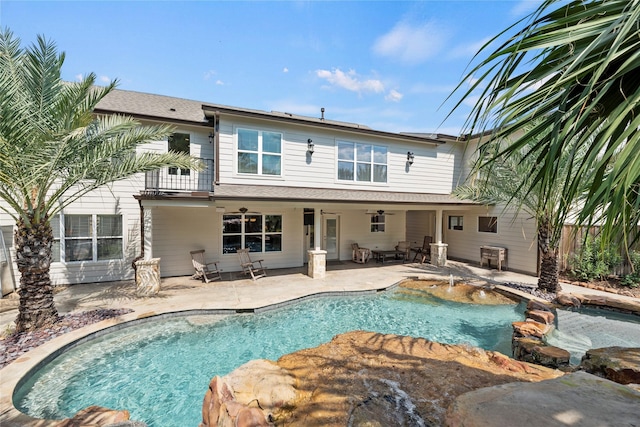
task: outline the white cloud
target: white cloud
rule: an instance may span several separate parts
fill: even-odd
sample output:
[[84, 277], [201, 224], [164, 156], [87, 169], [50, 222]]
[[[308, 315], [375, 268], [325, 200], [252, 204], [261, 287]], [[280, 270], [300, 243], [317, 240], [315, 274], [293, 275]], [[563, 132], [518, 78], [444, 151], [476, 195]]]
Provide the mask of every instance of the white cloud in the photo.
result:
[[284, 73], [288, 73], [289, 71], [290, 70], [286, 67], [284, 67], [283, 70]]
[[541, 4], [541, 0], [521, 0], [514, 6], [512, 8], [509, 12], [511, 16], [516, 17], [520, 17], [525, 15], [531, 12], [535, 9]]
[[104, 75], [99, 77], [99, 80], [104, 83], [110, 83], [111, 81], [111, 80], [108, 76], [104, 76]]
[[82, 81], [84, 77], [82, 74], [78, 74], [76, 75], [75, 76], [76, 80], [78, 81]]
[[207, 80], [208, 80], [213, 77], [217, 74], [215, 70], [209, 70], [204, 73], [204, 79]]
[[385, 100], [396, 102], [398, 102], [402, 99], [404, 95], [399, 92], [395, 90], [390, 90], [388, 94], [385, 96]]
[[374, 53], [379, 55], [398, 59], [403, 62], [411, 64], [421, 63], [437, 54], [443, 47], [445, 42], [449, 37], [449, 32], [435, 23], [431, 22], [416, 26], [405, 22], [399, 22], [391, 31], [377, 39], [372, 48]]
[[369, 92], [379, 93], [384, 91], [384, 84], [378, 79], [361, 79], [354, 70], [350, 70], [346, 73], [339, 69], [334, 69], [333, 71], [325, 70], [316, 70], [317, 77], [326, 80], [330, 85], [358, 93]]
[[225, 83], [221, 80], [216, 80], [215, 84], [221, 86], [225, 85], [223, 84]]
[[459, 45], [455, 47], [448, 53], [447, 58], [462, 58], [473, 57], [491, 38], [486, 38], [473, 43], [468, 43], [463, 45]]

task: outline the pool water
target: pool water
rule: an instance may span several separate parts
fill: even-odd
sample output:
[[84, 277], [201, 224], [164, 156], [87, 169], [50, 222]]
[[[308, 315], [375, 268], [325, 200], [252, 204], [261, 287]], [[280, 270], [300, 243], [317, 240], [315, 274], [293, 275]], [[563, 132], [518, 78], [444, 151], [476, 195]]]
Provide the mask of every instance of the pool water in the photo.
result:
[[364, 330], [420, 337], [443, 343], [463, 343], [511, 355], [511, 322], [522, 320], [525, 304], [482, 305], [455, 303], [424, 294], [406, 294], [399, 290], [361, 296], [316, 298], [285, 307], [256, 314], [238, 314], [229, 316], [205, 315], [165, 318], [127, 327], [74, 347], [39, 370], [13, 395], [16, 408], [35, 417], [57, 419], [73, 416], [80, 409], [93, 405], [130, 410], [132, 420], [143, 421], [152, 427], [169, 426], [196, 426], [201, 420], [201, 405], [210, 380], [214, 375], [224, 375], [252, 359], [277, 360], [280, 356], [305, 348], [314, 347], [328, 341], [337, 334], [353, 330]]
[[570, 363], [577, 366], [588, 349], [618, 346], [623, 347], [640, 347], [640, 316], [629, 314], [623, 314], [608, 310], [582, 307], [584, 308], [569, 310], [557, 310], [556, 317], [556, 328], [546, 338], [547, 343], [567, 350], [571, 354]]

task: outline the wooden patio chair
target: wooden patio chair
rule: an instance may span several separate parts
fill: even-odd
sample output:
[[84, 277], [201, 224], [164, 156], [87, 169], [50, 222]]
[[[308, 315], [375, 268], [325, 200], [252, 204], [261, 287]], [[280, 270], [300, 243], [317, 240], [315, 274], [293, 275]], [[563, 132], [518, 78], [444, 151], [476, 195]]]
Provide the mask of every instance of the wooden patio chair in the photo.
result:
[[239, 257], [241, 266], [244, 274], [250, 274], [254, 281], [259, 278], [266, 276], [266, 267], [264, 267], [262, 263], [265, 260], [251, 260], [249, 253], [249, 247], [244, 249], [238, 249], [237, 253]]
[[363, 248], [359, 247], [358, 243], [353, 243], [352, 246], [352, 260], [357, 263], [365, 263], [369, 260], [371, 253], [370, 249], [366, 248]]
[[420, 264], [424, 263], [426, 259], [431, 257], [431, 248], [430, 244], [434, 241], [433, 240], [432, 236], [425, 236], [422, 247], [417, 247], [410, 249], [415, 252], [415, 255], [412, 262], [414, 262], [420, 257], [421, 259]]
[[218, 280], [222, 280], [221, 272], [222, 270], [218, 268], [218, 261], [206, 262], [204, 254], [205, 254], [205, 250], [197, 250], [190, 252], [195, 272], [195, 274], [191, 277], [195, 278], [202, 279], [203, 282], [207, 283], [211, 281]]
[[395, 248], [396, 251], [403, 256], [403, 262], [408, 261], [410, 254], [411, 247], [410, 246], [410, 242], [408, 241], [399, 241], [397, 246]]

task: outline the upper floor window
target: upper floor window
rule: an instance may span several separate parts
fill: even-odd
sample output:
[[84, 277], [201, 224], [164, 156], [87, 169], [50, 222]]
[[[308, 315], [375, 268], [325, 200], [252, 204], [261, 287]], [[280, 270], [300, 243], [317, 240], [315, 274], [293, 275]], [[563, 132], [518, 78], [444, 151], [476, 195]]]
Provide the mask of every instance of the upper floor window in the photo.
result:
[[[179, 153], [190, 155], [190, 135], [183, 133], [174, 133], [168, 137], [168, 150]], [[184, 169], [173, 167], [169, 167], [168, 173], [171, 175], [190, 175], [190, 169]]]
[[383, 146], [342, 141], [338, 141], [338, 179], [348, 181], [387, 183], [387, 148]]
[[282, 155], [282, 134], [274, 132], [245, 129], [237, 129], [237, 167], [238, 173], [279, 176], [281, 175]]
[[448, 219], [448, 229], [453, 230], [463, 230], [463, 216], [449, 216]]
[[480, 216], [478, 219], [478, 231], [488, 233], [497, 233], [497, 217], [493, 216]]
[[251, 252], [271, 252], [282, 251], [282, 215], [274, 215], [250, 214], [232, 214], [223, 216], [223, 254], [236, 253], [238, 249], [249, 248]]
[[[56, 215], [52, 218], [51, 223], [54, 239], [52, 247], [52, 261], [57, 262], [63, 261], [67, 262], [80, 261], [99, 261], [117, 259], [123, 259], [123, 231], [121, 215], [99, 215], [95, 214], [85, 215], [63, 215], [64, 230], [61, 234], [60, 217]], [[64, 253], [64, 259], [61, 258]]]

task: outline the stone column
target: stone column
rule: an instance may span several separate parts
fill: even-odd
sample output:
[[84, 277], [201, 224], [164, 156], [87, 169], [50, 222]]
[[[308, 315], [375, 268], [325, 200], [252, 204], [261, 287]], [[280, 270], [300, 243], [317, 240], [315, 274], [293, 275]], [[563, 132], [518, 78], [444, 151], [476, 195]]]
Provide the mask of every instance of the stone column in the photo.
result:
[[136, 292], [138, 296], [151, 296], [155, 295], [159, 292], [161, 280], [160, 277], [160, 258], [153, 258], [148, 260], [140, 260], [136, 261], [136, 279], [137, 287]]
[[316, 279], [325, 277], [326, 269], [326, 257], [327, 251], [323, 250], [318, 249], [314, 250], [308, 250], [308, 274], [311, 278]]
[[430, 246], [431, 250], [430, 263], [435, 266], [439, 267], [443, 267], [446, 265], [447, 257], [447, 250], [448, 244], [443, 243], [431, 243]]

